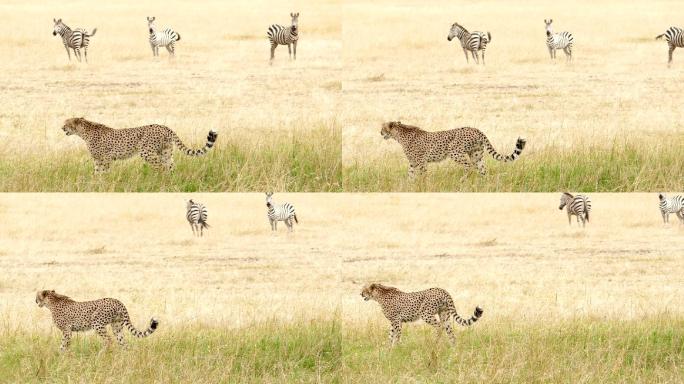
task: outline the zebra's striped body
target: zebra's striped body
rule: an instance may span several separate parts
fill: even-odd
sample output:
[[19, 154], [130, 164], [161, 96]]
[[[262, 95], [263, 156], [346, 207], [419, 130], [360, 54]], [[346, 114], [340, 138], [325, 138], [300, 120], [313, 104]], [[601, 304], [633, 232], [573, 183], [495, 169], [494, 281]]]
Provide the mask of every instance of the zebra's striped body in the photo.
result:
[[168, 28], [161, 30], [157, 30], [154, 24], [156, 17], [147, 17], [149, 32], [149, 40], [151, 48], [153, 52], [153, 56], [159, 56], [159, 47], [165, 47], [171, 56], [175, 56], [175, 43], [181, 39], [181, 35], [170, 28]]
[[450, 42], [455, 36], [460, 42], [467, 62], [469, 62], [468, 55], [469, 50], [477, 64], [479, 64], [479, 58], [477, 52], [482, 50], [482, 63], [485, 64], [485, 53], [487, 44], [491, 41], [491, 35], [489, 32], [485, 33], [479, 31], [469, 32], [462, 26], [457, 23], [454, 23], [447, 38]]
[[80, 50], [83, 49], [85, 60], [87, 64], [87, 50], [89, 45], [90, 37], [94, 36], [98, 28], [93, 29], [92, 33], [89, 34], [85, 29], [79, 28], [73, 30], [61, 21], [63, 19], [53, 19], [54, 23], [53, 36], [60, 35], [61, 38], [68, 55], [69, 61], [71, 60], [69, 48], [71, 48], [74, 52], [75, 57], [81, 62], [81, 55]]
[[684, 47], [684, 29], [677, 27], [671, 27], [662, 34], [657, 36], [656, 39], [659, 39], [665, 36], [669, 48], [668, 53], [668, 66], [672, 63], [672, 56], [673, 52], [676, 47]]
[[188, 200], [186, 207], [186, 218], [190, 225], [195, 236], [203, 236], [203, 228], [209, 228], [207, 221], [208, 216], [206, 207], [203, 204], [195, 202], [192, 200]]
[[675, 213], [678, 218], [683, 225], [684, 223], [684, 196], [678, 195], [669, 198], [664, 194], [659, 194], [659, 206], [664, 223], [669, 223], [669, 213]]
[[296, 61], [296, 54], [298, 38], [299, 38], [298, 31], [298, 19], [299, 13], [289, 13], [292, 19], [290, 28], [281, 25], [275, 24], [272, 25], [268, 28], [267, 35], [269, 39], [271, 50], [270, 65], [273, 62], [275, 49], [279, 45], [287, 45], [291, 60], [292, 58], [292, 47], [294, 50], [294, 58]]
[[585, 226], [586, 222], [589, 222], [589, 216], [591, 209], [591, 200], [586, 196], [581, 194], [574, 196], [571, 194], [566, 192], [561, 195], [559, 210], [561, 210], [566, 207], [569, 224], [571, 226], [571, 216], [576, 215], [578, 224], [581, 222], [583, 227]]
[[290, 233], [293, 229], [293, 223], [298, 223], [298, 219], [296, 215], [294, 206], [288, 203], [284, 203], [279, 205], [275, 205], [272, 200], [273, 192], [267, 192], [266, 196], [267, 216], [271, 225], [272, 231], [277, 231], [277, 221], [284, 221]]
[[545, 19], [544, 21], [546, 25], [546, 44], [552, 60], [556, 58], [556, 49], [562, 49], [566, 56], [567, 61], [572, 61], [572, 51], [574, 39], [573, 35], [569, 32], [564, 32], [554, 33], [551, 26], [553, 19], [547, 20]]

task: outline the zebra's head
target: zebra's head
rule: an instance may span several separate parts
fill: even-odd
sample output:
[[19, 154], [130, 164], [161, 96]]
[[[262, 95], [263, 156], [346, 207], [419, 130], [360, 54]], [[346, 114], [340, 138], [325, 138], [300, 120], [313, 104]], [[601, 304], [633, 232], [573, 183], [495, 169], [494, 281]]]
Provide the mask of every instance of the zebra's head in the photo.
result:
[[66, 25], [63, 23], [61, 18], [57, 19], [53, 18], [54, 25], [53, 32], [53, 36], [62, 35], [63, 35], [66, 28]]
[[567, 192], [564, 192], [561, 196], [560, 201], [559, 210], [562, 210], [574, 197], [573, 195]]
[[151, 34], [155, 33], [156, 29], [154, 22], [156, 18], [157, 17], [147, 17], [149, 33]]
[[546, 26], [546, 32], [547, 36], [550, 36], [553, 32], [552, 26], [551, 25], [553, 21], [552, 19], [547, 20], [545, 19], [544, 18], [544, 22]]
[[296, 34], [298, 30], [298, 20], [299, 14], [298, 12], [296, 13], [290, 13], [291, 19], [291, 29], [292, 33]]
[[667, 197], [666, 196], [664, 193], [660, 193], [659, 196], [658, 195], [660, 201], [666, 200]]
[[188, 209], [188, 210], [196, 203], [191, 199], [190, 199], [186, 201], [186, 209]]
[[460, 25], [456, 22], [452, 24], [447, 40], [450, 41], [455, 37], [456, 37], [460, 38], [464, 31], [466, 31], [465, 28]]
[[273, 192], [266, 192], [266, 205], [269, 209], [273, 205], [272, 202], [272, 198]]

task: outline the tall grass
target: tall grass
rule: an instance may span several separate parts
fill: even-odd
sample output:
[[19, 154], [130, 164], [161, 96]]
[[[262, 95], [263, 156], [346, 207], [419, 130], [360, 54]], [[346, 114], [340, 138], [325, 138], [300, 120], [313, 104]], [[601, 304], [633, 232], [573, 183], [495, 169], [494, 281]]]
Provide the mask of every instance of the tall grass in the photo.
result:
[[526, 323], [523, 319], [483, 320], [467, 330], [457, 332], [457, 344], [451, 347], [444, 335], [437, 341], [431, 327], [417, 324], [406, 325], [401, 343], [394, 349], [387, 348], [387, 323], [345, 324], [335, 320], [301, 321], [295, 325], [265, 325], [236, 329], [197, 325], [177, 328], [161, 328], [147, 339], [129, 340], [129, 347], [103, 349], [99, 338], [92, 334], [78, 335], [67, 354], [59, 354], [59, 334], [39, 334], [34, 332], [4, 329], [0, 332], [0, 382], [28, 382], [122, 383], [143, 382], [184, 383], [247, 382], [272, 383], [449, 383], [472, 382], [505, 383], [677, 383], [684, 377], [684, 319], [663, 315], [644, 319], [626, 321], [583, 318]]
[[681, 152], [684, 142], [681, 138], [665, 138], [657, 141], [649, 139], [642, 141], [627, 139], [617, 139], [610, 145], [595, 144], [575, 145], [571, 148], [551, 145], [536, 151], [525, 151], [519, 159], [512, 163], [504, 163], [493, 161], [490, 156], [485, 158], [488, 174], [483, 177], [473, 171], [463, 179], [464, 169], [448, 159], [439, 164], [429, 164], [426, 174], [412, 182], [407, 176], [408, 163], [397, 144], [397, 154], [387, 159], [373, 163], [354, 161], [344, 165], [344, 190], [350, 192], [405, 191], [420, 191], [511, 192], [554, 192], [563, 190], [589, 192], [646, 192], [684, 189], [684, 157]]
[[191, 158], [176, 152], [174, 158], [176, 169], [172, 172], [160, 172], [150, 167], [137, 157], [115, 162], [109, 172], [101, 175], [94, 175], [94, 165], [84, 144], [81, 151], [46, 151], [42, 153], [4, 154], [0, 163], [0, 192], [18, 191], [49, 192], [55, 191], [74, 192], [86, 191], [147, 192], [243, 191], [275, 190], [296, 192], [341, 190], [341, 135], [339, 127], [332, 126], [290, 132], [274, 133], [266, 137], [249, 137], [234, 141], [228, 137], [219, 137], [218, 145], [204, 157]]

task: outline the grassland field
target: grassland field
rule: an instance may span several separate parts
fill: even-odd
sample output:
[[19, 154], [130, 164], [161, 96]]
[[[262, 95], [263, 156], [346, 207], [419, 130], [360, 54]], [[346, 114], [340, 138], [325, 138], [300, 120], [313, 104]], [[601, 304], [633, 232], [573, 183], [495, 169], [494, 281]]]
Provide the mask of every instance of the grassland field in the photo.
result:
[[[341, 125], [335, 114], [341, 88], [341, 22], [336, 16], [337, 2], [301, 2], [284, 5], [263, 1], [226, 2], [209, 0], [198, 4], [178, 1], [126, 1], [94, 4], [86, 1], [23, 2], [10, 0], [0, 4], [7, 33], [0, 43], [2, 81], [0, 99], [4, 109], [0, 115], [0, 190], [5, 191], [259, 191], [269, 189], [296, 191], [333, 191], [341, 189]], [[109, 175], [94, 178], [85, 143], [77, 137], [66, 137], [61, 129], [65, 118], [84, 117], [118, 129], [155, 123], [170, 126], [187, 145], [202, 146], [210, 128], [220, 131], [213, 157], [190, 160], [176, 153], [177, 171], [172, 175], [157, 175], [137, 161], [121, 161]], [[300, 26], [303, 32], [296, 61], [288, 59], [287, 47], [279, 46], [273, 66], [268, 65], [270, 49], [266, 34], [269, 24], [289, 24], [292, 7], [301, 7]], [[88, 64], [69, 61], [59, 36], [53, 36], [53, 18], [60, 18], [72, 28], [98, 29], [91, 41]], [[164, 50], [154, 59], [149, 43], [146, 16], [155, 16], [158, 28], [172, 27], [181, 34], [173, 61]]]
[[[684, 168], [681, 159], [683, 120], [679, 99], [684, 60], [675, 49], [673, 67], [667, 68], [667, 43], [653, 39], [672, 25], [680, 25], [684, 10], [674, 1], [599, 1], [548, 2], [535, 0], [522, 2], [489, 1], [377, 2], [346, 2], [343, 33], [345, 77], [343, 84], [343, 174], [345, 191], [529, 191], [552, 192], [564, 189], [592, 191], [654, 191], [661, 189], [683, 190]], [[462, 182], [463, 170], [450, 161], [429, 167], [426, 179], [412, 184], [405, 177], [408, 166], [399, 144], [392, 140], [384, 141], [380, 134], [381, 122], [398, 120], [431, 131], [470, 126], [481, 129], [501, 153], [512, 153], [516, 138], [522, 135], [528, 143], [520, 160], [510, 164], [497, 164], [489, 157], [490, 177], [468, 177]], [[486, 51], [486, 65], [467, 64], [458, 41], [446, 41], [450, 26], [456, 21], [470, 30], [489, 31], [493, 38]], [[554, 64], [545, 45], [545, 19], [551, 18], [556, 32], [569, 31], [574, 35], [573, 63], [567, 64], [562, 51]]]
[[[295, 204], [300, 222], [293, 233], [270, 233], [263, 194], [5, 194], [0, 205], [0, 271], [0, 382], [250, 382], [393, 383], [481, 381], [499, 383], [571, 382], [576, 383], [681, 383], [684, 352], [683, 267], [679, 256], [684, 225], [662, 223], [655, 194], [592, 194], [593, 208], [590, 224], [584, 229], [568, 225], [565, 213], [558, 210], [558, 194], [275, 194], [274, 199]], [[34, 295], [39, 289], [54, 289], [81, 300], [115, 296], [126, 304], [135, 326], [142, 327], [153, 315], [160, 319], [160, 328], [146, 340], [127, 337], [129, 348], [104, 349], [94, 333], [78, 333], [68, 354], [59, 355], [59, 331], [52, 325], [48, 310], [35, 306]], [[401, 344], [393, 350], [387, 346], [388, 324], [376, 303], [361, 300], [360, 287], [374, 280], [409, 291], [438, 286], [450, 291], [460, 314], [469, 314], [477, 304], [486, 310], [481, 320], [468, 329], [458, 328], [456, 346], [450, 347], [445, 337], [436, 341], [432, 330], [423, 323], [406, 324]], [[184, 216], [184, 201], [189, 196], [208, 205], [210, 227], [204, 238], [194, 238]]]

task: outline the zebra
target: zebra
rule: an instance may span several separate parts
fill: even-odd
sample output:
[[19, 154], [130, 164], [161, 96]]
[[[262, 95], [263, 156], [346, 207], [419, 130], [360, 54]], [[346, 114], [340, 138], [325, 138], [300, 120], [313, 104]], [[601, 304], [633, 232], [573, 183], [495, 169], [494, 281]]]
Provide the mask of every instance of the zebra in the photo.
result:
[[587, 222], [589, 222], [589, 216], [591, 209], [591, 201], [587, 196], [579, 194], [575, 196], [565, 191], [561, 196], [560, 200], [559, 211], [566, 207], [569, 224], [571, 226], [571, 216], [573, 215], [577, 216], [578, 225], [581, 221], [583, 228]]
[[187, 201], [186, 208], [186, 217], [193, 231], [193, 235], [198, 236], [203, 236], [203, 228], [209, 228], [207, 221], [207, 211], [206, 207], [202, 204], [194, 201], [191, 199]]
[[562, 49], [566, 56], [566, 61], [571, 61], [572, 59], [573, 35], [569, 32], [564, 32], [554, 33], [551, 25], [553, 21], [552, 18], [548, 20], [544, 19], [546, 26], [546, 36], [547, 34], [546, 43], [552, 60], [556, 58], [556, 49]]
[[659, 196], [659, 206], [664, 224], [669, 223], [669, 213], [675, 213], [679, 219], [682, 224], [684, 224], [684, 197], [680, 195], [676, 195], [670, 198], [669, 198], [662, 192]]
[[293, 46], [294, 54], [294, 60], [296, 60], [297, 42], [299, 37], [298, 32], [298, 22], [299, 12], [295, 13], [290, 13], [291, 19], [291, 27], [286, 27], [281, 25], [275, 24], [272, 25], [268, 28], [267, 35], [269, 39], [271, 47], [271, 54], [269, 64], [272, 65], [275, 50], [278, 45], [287, 45], [291, 60], [292, 58], [291, 44]]
[[684, 47], [684, 29], [677, 27], [670, 27], [663, 34], [659, 35], [655, 38], [656, 40], [661, 39], [664, 35], [669, 46], [668, 54], [668, 66], [670, 66], [672, 61], [672, 54], [676, 47]]
[[93, 29], [92, 33], [88, 33], [85, 29], [79, 28], [73, 30], [64, 23], [61, 18], [57, 19], [53, 18], [54, 25], [53, 32], [53, 36], [60, 35], [61, 38], [68, 55], [69, 61], [71, 61], [69, 48], [73, 49], [75, 57], [81, 62], [81, 56], [80, 49], [83, 48], [86, 63], [88, 62], [87, 57], [87, 50], [89, 45], [90, 37], [94, 36], [98, 28]]
[[288, 228], [288, 232], [293, 232], [293, 219], [298, 225], [298, 220], [294, 206], [288, 203], [284, 203], [279, 205], [274, 205], [272, 198], [273, 192], [266, 192], [266, 198], [267, 214], [271, 227], [272, 231], [277, 231], [277, 221], [284, 221]]
[[169, 53], [171, 57], [175, 56], [175, 43], [181, 39], [181, 35], [169, 27], [158, 32], [154, 23], [156, 17], [147, 17], [149, 32], [149, 40], [153, 54], [153, 56], [159, 56], [159, 47], [165, 47]]
[[491, 42], [491, 34], [478, 31], [470, 32], [462, 26], [455, 22], [451, 27], [447, 40], [450, 41], [456, 36], [460, 42], [464, 52], [467, 63], [469, 62], [468, 55], [469, 50], [477, 64], [479, 64], [479, 60], [477, 51], [482, 51], [482, 64], [485, 65], [485, 52], [487, 44]]

